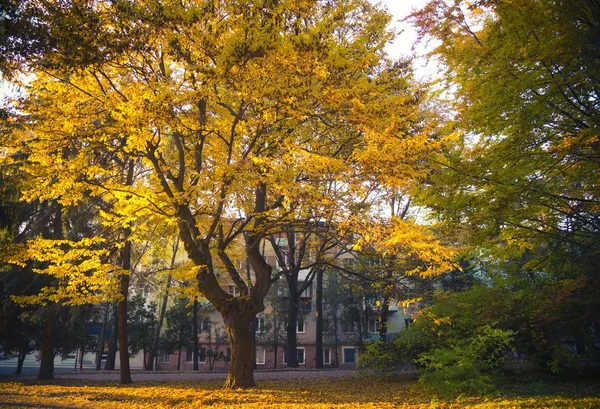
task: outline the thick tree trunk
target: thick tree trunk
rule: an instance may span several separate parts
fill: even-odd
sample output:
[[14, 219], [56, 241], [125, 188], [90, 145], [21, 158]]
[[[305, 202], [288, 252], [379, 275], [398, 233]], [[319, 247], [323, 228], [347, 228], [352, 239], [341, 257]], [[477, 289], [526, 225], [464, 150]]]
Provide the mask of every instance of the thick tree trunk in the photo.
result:
[[297, 353], [296, 351], [297, 347], [297, 333], [296, 335], [298, 318], [299, 298], [297, 294], [297, 275], [293, 275], [292, 280], [288, 280], [289, 296], [288, 316], [287, 325], [286, 350], [287, 366], [291, 368], [298, 368]]
[[231, 311], [222, 313], [231, 347], [231, 359], [228, 376], [225, 383], [224, 387], [230, 389], [247, 388], [255, 386], [253, 374], [255, 358], [255, 346], [253, 341], [252, 328], [252, 318], [237, 311]]
[[18, 357], [17, 366], [16, 370], [14, 374], [17, 375], [21, 375], [24, 362], [26, 356], [28, 351], [26, 347], [22, 346], [19, 349]]
[[316, 275], [316, 361], [315, 365], [317, 369], [324, 369], [323, 356], [323, 271], [319, 269]]
[[53, 379], [53, 374], [54, 366], [53, 368], [54, 356], [54, 339], [53, 328], [54, 316], [53, 312], [49, 310], [46, 313], [43, 319], [43, 336], [41, 350], [41, 355], [40, 366], [38, 375], [38, 379], [43, 380], [49, 380]]
[[102, 356], [104, 352], [105, 338], [107, 323], [109, 312], [110, 304], [107, 303], [105, 309], [103, 318], [103, 322], [101, 332], [99, 338], [97, 351], [96, 356], [96, 370], [100, 370], [101, 366]]
[[[167, 278], [166, 288], [165, 292], [160, 309], [158, 322], [157, 322], [154, 334], [152, 346], [150, 351], [150, 355], [147, 363], [146, 370], [153, 370], [155, 360], [158, 355], [158, 350], [160, 337], [160, 333], [163, 324], [167, 306], [168, 300], [168, 296], [172, 278], [170, 273]], [[173, 268], [173, 261], [171, 266]]]
[[[120, 384], [131, 384], [132, 380], [130, 370], [129, 356], [128, 337], [127, 300], [129, 288], [131, 267], [131, 257], [132, 245], [129, 239], [131, 232], [131, 228], [125, 228], [123, 232], [124, 245], [120, 253], [120, 263], [125, 273], [120, 275], [120, 288], [122, 298], [118, 305], [119, 325], [119, 347], [120, 369]], [[134, 169], [134, 161], [130, 159], [128, 165], [126, 180], [126, 184], [130, 187], [133, 183]]]
[[115, 370], [117, 348], [118, 346], [119, 321], [118, 316], [118, 307], [115, 303], [113, 306], [113, 313], [111, 329], [111, 334], [108, 345], [107, 358], [105, 364], [105, 370]]
[[387, 321], [389, 309], [389, 305], [390, 299], [388, 295], [384, 295], [382, 303], [381, 308], [378, 315], [379, 337], [381, 341], [386, 342], [387, 336], [388, 325]]
[[[193, 309], [192, 328], [193, 357], [193, 370], [198, 372], [199, 368], [199, 356], [198, 358], [199, 351], [198, 328], [198, 301], [196, 296], [194, 299]], [[212, 370], [212, 364], [210, 369]]]
[[[122, 298], [118, 305], [119, 337], [120, 378], [120, 384], [131, 384], [132, 380], [130, 370], [128, 340], [127, 304], [127, 300], [130, 277], [128, 273], [126, 274], [122, 274], [120, 278], [120, 286]], [[127, 241], [122, 251], [121, 257], [123, 269], [130, 271], [131, 242]]]

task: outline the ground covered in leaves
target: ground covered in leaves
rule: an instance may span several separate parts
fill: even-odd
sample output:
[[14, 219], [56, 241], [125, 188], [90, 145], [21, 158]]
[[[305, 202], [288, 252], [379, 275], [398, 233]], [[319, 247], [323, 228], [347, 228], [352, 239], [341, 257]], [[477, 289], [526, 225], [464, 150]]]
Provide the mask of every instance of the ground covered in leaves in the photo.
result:
[[264, 380], [255, 389], [235, 391], [221, 389], [222, 380], [152, 382], [139, 382], [124, 387], [111, 382], [76, 380], [70, 381], [60, 380], [50, 383], [42, 383], [33, 381], [17, 382], [9, 381], [0, 383], [0, 408], [50, 408], [54, 409], [73, 408], [200, 408], [208, 407], [223, 408], [341, 408], [570, 408], [600, 408], [600, 386], [594, 381], [515, 382], [512, 386], [508, 384], [494, 396], [449, 399], [429, 393], [413, 380], [393, 378], [351, 376], [346, 378], [328, 379]]

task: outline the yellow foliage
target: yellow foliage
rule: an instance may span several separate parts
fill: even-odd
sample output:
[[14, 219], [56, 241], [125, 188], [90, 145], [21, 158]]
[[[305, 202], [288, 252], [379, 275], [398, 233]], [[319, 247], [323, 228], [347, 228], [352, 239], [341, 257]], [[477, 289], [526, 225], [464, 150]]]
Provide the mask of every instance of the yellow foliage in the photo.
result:
[[433, 407], [446, 408], [476, 408], [481, 409], [504, 408], [546, 408], [550, 407], [591, 408], [600, 406], [600, 398], [580, 393], [576, 397], [562, 396], [557, 394], [536, 396], [465, 397], [455, 400], [433, 395], [421, 389], [412, 381], [401, 378], [393, 380], [382, 380], [375, 377], [349, 376], [335, 379], [290, 379], [260, 382], [256, 389], [234, 391], [221, 389], [219, 380], [186, 382], [178, 381], [169, 383], [141, 382], [125, 387], [107, 383], [84, 381], [72, 383], [44, 384], [10, 382], [1, 385], [0, 398], [0, 407], [59, 407], [132, 409], [151, 408], [174, 408], [178, 409], [205, 408], [265, 408], [298, 409], [303, 408], [326, 409], [383, 408], [428, 409]]

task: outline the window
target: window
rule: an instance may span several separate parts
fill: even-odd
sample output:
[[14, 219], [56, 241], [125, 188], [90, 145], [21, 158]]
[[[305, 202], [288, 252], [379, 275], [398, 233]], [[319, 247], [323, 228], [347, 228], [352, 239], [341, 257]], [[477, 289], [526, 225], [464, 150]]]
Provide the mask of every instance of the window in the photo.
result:
[[257, 317], [256, 320], [256, 333], [264, 333], [265, 331], [265, 319], [262, 317]]
[[343, 333], [354, 333], [355, 331], [355, 322], [350, 320], [344, 319], [342, 319], [341, 325], [341, 329]]
[[323, 364], [326, 365], [330, 365], [331, 363], [331, 350], [327, 348], [324, 348], [323, 351]]
[[209, 329], [210, 325], [210, 321], [208, 317], [203, 317], [198, 319], [198, 332], [201, 332], [206, 331]]
[[[193, 346], [188, 346], [187, 348], [186, 346], [185, 357], [185, 361], [188, 362], [193, 362]], [[199, 347], [198, 362], [201, 363], [206, 363], [206, 348], [201, 347], [200, 349]]]
[[227, 289], [228, 294], [233, 295], [231, 296], [238, 297], [240, 294], [239, 289], [234, 285], [228, 285], [228, 291]]
[[231, 351], [230, 347], [227, 347], [226, 349], [226, 353], [225, 360], [228, 364], [229, 363], [231, 358]]
[[[305, 348], [303, 347], [298, 347], [296, 350], [297, 357], [297, 361], [299, 365], [304, 365], [305, 363]], [[284, 347], [283, 354], [283, 364], [287, 364], [287, 351]]]
[[161, 352], [158, 357], [158, 362], [161, 363], [169, 363], [170, 354], [169, 353]]
[[354, 347], [343, 347], [343, 363], [346, 364], [355, 364], [356, 362], [356, 348]]
[[304, 333], [305, 331], [305, 326], [304, 319], [301, 317], [299, 317], [297, 321], [297, 333]]
[[375, 333], [379, 332], [379, 323], [377, 318], [369, 318], [368, 323], [368, 332], [371, 333]]
[[265, 363], [265, 349], [262, 347], [256, 347], [256, 364], [260, 365], [264, 365]]

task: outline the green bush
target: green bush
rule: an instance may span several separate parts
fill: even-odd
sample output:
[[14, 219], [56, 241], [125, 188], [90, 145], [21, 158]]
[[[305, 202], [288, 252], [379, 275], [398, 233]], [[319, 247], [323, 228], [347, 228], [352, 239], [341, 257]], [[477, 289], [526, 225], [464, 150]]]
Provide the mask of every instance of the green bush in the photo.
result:
[[462, 394], [471, 395], [490, 393], [495, 390], [494, 378], [504, 358], [506, 352], [510, 349], [513, 336], [512, 331], [504, 331], [485, 326], [479, 335], [450, 347], [437, 348], [421, 354], [416, 362], [422, 366], [419, 382], [430, 387], [437, 392], [446, 395], [458, 395]]

